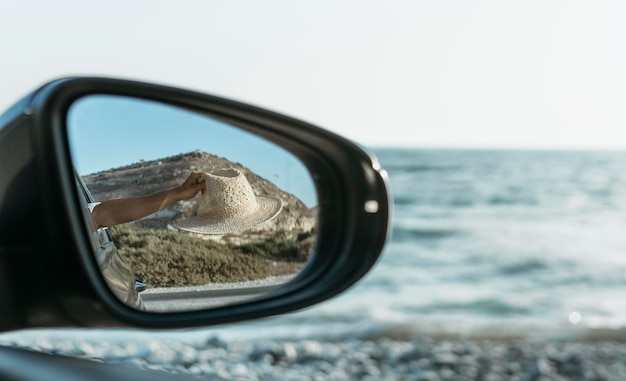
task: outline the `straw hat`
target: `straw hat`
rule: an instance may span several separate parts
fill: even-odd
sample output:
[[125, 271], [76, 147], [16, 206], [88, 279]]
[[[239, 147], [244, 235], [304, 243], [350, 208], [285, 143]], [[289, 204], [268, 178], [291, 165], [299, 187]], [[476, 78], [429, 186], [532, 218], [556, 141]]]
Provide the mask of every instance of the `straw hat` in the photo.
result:
[[218, 235], [243, 231], [270, 220], [276, 216], [282, 210], [282, 201], [277, 197], [255, 195], [245, 176], [239, 170], [232, 168], [218, 169], [212, 173], [205, 173], [206, 190], [203, 194], [196, 215], [172, 224], [179, 229], [195, 233], [211, 235]]

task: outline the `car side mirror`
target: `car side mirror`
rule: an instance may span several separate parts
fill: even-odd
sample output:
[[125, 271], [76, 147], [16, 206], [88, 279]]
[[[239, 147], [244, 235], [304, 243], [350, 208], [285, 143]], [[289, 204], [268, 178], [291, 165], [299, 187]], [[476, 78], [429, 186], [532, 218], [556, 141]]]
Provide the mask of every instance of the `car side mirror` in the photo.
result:
[[335, 296], [359, 280], [376, 262], [387, 238], [390, 208], [387, 174], [366, 150], [339, 136], [299, 120], [245, 104], [205, 94], [153, 84], [117, 79], [84, 77], [50, 81], [22, 99], [0, 117], [0, 290], [1, 330], [32, 327], [75, 326], [194, 327], [245, 320], [297, 310]]

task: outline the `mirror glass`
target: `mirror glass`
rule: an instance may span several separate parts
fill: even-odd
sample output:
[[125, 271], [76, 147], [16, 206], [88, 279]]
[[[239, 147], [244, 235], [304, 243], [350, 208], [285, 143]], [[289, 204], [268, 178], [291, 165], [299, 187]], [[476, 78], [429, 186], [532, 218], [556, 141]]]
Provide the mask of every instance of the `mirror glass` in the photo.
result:
[[135, 98], [101, 94], [80, 98], [70, 108], [67, 115], [68, 140], [86, 218], [93, 228], [90, 232], [97, 261], [108, 284], [116, 296], [129, 305], [151, 312], [185, 311], [217, 307], [257, 298], [293, 279], [306, 265], [316, 245], [317, 193], [308, 170], [293, 154], [273, 143], [243, 129], [208, 116], [162, 103]]

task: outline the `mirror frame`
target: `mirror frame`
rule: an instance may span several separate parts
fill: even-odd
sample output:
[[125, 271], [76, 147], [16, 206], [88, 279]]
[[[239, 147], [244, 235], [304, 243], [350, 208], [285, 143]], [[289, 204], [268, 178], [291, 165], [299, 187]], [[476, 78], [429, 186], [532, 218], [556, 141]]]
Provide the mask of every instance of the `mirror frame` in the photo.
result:
[[[306, 122], [250, 105], [219, 97], [167, 86], [121, 79], [88, 77], [70, 77], [51, 81], [27, 96], [0, 119], [0, 160], [21, 135], [20, 131], [28, 131], [28, 137], [22, 137], [19, 145], [31, 147], [31, 152], [19, 160], [21, 171], [0, 163], [0, 173], [9, 173], [7, 184], [0, 187], [0, 203], [17, 203], [46, 223], [46, 234], [31, 247], [24, 249], [32, 262], [41, 262], [28, 272], [41, 275], [46, 288], [35, 290], [33, 295], [15, 305], [24, 327], [69, 325], [94, 326], [129, 326], [155, 328], [176, 328], [212, 325], [258, 318], [301, 309], [332, 297], [347, 289], [369, 271], [376, 262], [389, 235], [390, 197], [387, 174], [373, 157], [353, 142]], [[77, 99], [90, 94], [102, 94], [141, 98], [179, 107], [223, 121], [266, 139], [284, 148], [298, 158], [311, 173], [319, 197], [319, 218], [317, 247], [305, 269], [292, 281], [258, 299], [214, 309], [184, 312], [154, 313], [136, 310], [124, 304], [111, 292], [97, 266], [88, 236], [88, 227], [79, 206], [66, 128], [66, 115], [71, 104]], [[18, 180], [35, 176], [28, 184], [36, 186], [26, 197], [12, 196], [10, 189], [22, 188]], [[0, 213], [0, 229], [10, 224], [11, 213]], [[17, 286], [14, 280], [0, 281], [0, 288]], [[0, 255], [8, 247], [0, 234]], [[61, 254], [52, 260], [50, 250]], [[2, 262], [0, 269], [13, 267]]]

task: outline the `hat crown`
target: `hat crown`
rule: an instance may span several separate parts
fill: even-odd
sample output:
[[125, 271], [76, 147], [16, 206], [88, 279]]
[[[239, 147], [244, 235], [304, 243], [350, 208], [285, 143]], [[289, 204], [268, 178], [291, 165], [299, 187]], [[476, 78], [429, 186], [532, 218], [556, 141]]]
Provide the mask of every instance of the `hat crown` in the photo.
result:
[[206, 190], [199, 205], [197, 215], [212, 220], [247, 215], [255, 212], [258, 208], [257, 200], [253, 190], [242, 172], [234, 168], [218, 169], [212, 173], [205, 173]]
[[235, 168], [226, 168], [203, 174], [206, 187], [199, 204], [196, 215], [175, 222], [173, 226], [184, 231], [208, 235], [240, 232], [254, 227], [272, 219], [278, 215], [282, 209], [282, 202], [279, 197], [264, 195], [256, 195], [244, 174]]

